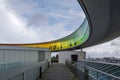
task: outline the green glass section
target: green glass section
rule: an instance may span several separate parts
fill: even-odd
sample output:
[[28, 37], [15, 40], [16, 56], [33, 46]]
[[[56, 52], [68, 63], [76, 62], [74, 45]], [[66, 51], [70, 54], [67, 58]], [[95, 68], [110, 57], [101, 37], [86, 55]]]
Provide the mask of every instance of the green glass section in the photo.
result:
[[85, 19], [81, 25], [76, 31], [69, 35], [63, 38], [53, 41], [40, 43], [30, 44], [18, 44], [21, 46], [31, 47], [38, 48], [48, 48], [52, 51], [56, 51], [68, 49], [73, 48], [79, 46], [84, 43], [87, 42], [85, 41], [89, 38], [90, 32], [89, 25], [87, 19]]

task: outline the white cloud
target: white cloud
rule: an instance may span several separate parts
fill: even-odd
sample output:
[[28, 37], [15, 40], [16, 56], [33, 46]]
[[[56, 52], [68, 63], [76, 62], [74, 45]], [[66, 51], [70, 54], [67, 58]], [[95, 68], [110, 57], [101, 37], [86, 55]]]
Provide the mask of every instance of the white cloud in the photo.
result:
[[87, 48], [84, 50], [87, 52], [87, 56], [89, 56], [94, 58], [101, 57], [115, 57], [120, 58], [120, 38], [115, 39], [113, 40], [100, 45], [95, 46]]
[[[69, 34], [78, 28], [82, 22], [85, 17], [84, 12], [83, 13], [80, 7], [79, 7], [78, 3], [75, 2], [75, 0], [49, 0], [45, 1], [47, 2], [46, 4], [47, 8], [46, 9], [44, 5], [42, 5], [42, 9], [39, 5], [38, 7], [38, 1], [36, 4], [35, 0], [0, 0], [0, 39], [0, 43], [29, 43], [34, 42], [32, 43], [39, 42], [53, 40], [58, 39], [65, 36]], [[110, 56], [119, 57], [120, 59], [120, 38], [118, 38], [110, 42], [100, 45], [92, 47], [85, 49], [86, 50], [88, 55], [90, 55], [90, 57], [101, 57]], [[54, 20], [49, 18], [51, 17], [55, 19], [58, 21], [51, 25], [49, 23]], [[47, 6], [47, 5], [51, 4], [53, 6]], [[71, 28], [71, 30], [68, 29]], [[64, 27], [67, 26], [66, 28]], [[41, 1], [43, 0], [39, 0]], [[40, 6], [40, 3], [39, 4]], [[63, 7], [60, 7], [61, 6]]]
[[0, 8], [0, 37], [1, 35], [0, 41], [1, 43], [6, 42], [6, 43], [13, 42], [11, 43], [23, 42], [27, 42], [28, 40], [28, 42], [36, 40], [36, 34], [32, 33], [34, 32], [28, 31], [27, 30], [24, 26], [25, 23], [21, 21], [18, 17], [16, 17], [14, 13], [10, 13], [5, 7], [4, 3], [2, 1], [0, 4], [1, 5]]
[[[39, 42], [53, 40], [61, 38], [68, 35], [78, 28], [82, 22], [85, 16], [78, 4], [77, 1], [71, 0], [72, 1], [66, 0], [62, 0], [62, 3], [62, 4], [58, 2], [61, 2], [61, 1], [51, 0], [48, 1], [42, 0], [38, 2], [39, 1], [29, 0], [2, 0], [5, 2], [0, 3], [3, 8], [2, 10], [0, 7], [0, 10], [1, 14], [4, 18], [4, 21], [2, 18], [1, 21], [4, 24], [0, 23], [2, 32], [0, 35], [3, 36], [0, 40], [1, 43], [10, 43], [8, 42], [17, 43], [17, 42], [22, 43]], [[53, 22], [55, 23], [53, 24], [49, 24]], [[70, 4], [65, 4], [67, 2]], [[55, 5], [59, 5], [60, 6], [55, 6]], [[78, 8], [78, 10], [75, 9]], [[6, 22], [7, 24], [4, 23]], [[52, 16], [52, 20], [51, 18]], [[9, 29], [8, 27], [9, 25]], [[47, 5], [48, 4], [50, 5]], [[72, 29], [69, 29], [70, 28]]]
[[29, 20], [28, 18], [27, 25], [25, 26], [30, 27], [35, 27], [33, 28], [37, 27], [41, 27], [40, 28], [47, 26], [45, 25], [48, 25], [48, 18], [45, 14], [39, 13], [35, 13], [37, 14], [33, 14], [30, 18]]

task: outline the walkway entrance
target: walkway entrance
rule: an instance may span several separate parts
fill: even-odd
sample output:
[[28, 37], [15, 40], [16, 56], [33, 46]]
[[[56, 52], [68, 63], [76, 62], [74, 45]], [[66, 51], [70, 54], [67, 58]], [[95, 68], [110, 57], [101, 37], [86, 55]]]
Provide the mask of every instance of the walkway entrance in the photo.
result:
[[70, 72], [68, 68], [63, 64], [55, 63], [54, 63], [45, 71], [44, 72], [42, 76], [42, 79], [38, 79], [41, 80], [78, 80], [76, 79], [75, 78], [75, 77], [72, 72]]

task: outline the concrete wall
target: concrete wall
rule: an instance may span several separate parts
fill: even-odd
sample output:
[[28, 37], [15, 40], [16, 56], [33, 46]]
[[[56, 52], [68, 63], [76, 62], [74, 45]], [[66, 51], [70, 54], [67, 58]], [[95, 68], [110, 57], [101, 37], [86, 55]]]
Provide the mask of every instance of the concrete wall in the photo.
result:
[[85, 59], [86, 55], [85, 52], [77, 51], [60, 51], [59, 54], [59, 63], [65, 63], [65, 60], [71, 60], [71, 55], [76, 54], [78, 55], [78, 60], [83, 59]]
[[48, 60], [49, 63], [51, 63], [51, 53], [48, 51], [42, 51], [38, 50], [40, 51], [36, 50], [21, 50], [15, 49], [17, 50], [13, 49], [0, 49], [0, 72], [6, 71], [6, 69], [10, 70], [8, 69], [13, 69], [18, 67], [22, 65], [30, 64], [35, 62], [39, 62], [43, 61]]
[[[29, 49], [22, 49], [24, 50], [20, 49], [0, 49], [0, 80], [35, 80], [39, 75], [39, 71], [40, 67], [42, 67], [42, 71], [44, 71], [48, 66], [48, 62], [44, 60], [49, 60], [47, 61], [51, 62], [51, 53], [48, 49], [47, 51], [45, 50], [37, 50], [31, 49], [33, 50]], [[11, 73], [12, 71], [12, 75]]]
[[51, 65], [51, 52], [47, 52], [46, 50], [45, 55], [45, 59], [48, 60], [48, 61]]
[[45, 57], [45, 51], [38, 51], [38, 62], [40, 62], [46, 60]]
[[6, 63], [19, 62], [34, 62], [38, 60], [37, 55], [38, 57], [38, 51], [34, 51], [20, 50], [0, 50], [0, 64]]
[[48, 60], [48, 61], [51, 65], [51, 52], [49, 51], [39, 51], [38, 54], [38, 61], [40, 62], [41, 61]]
[[39, 51], [29, 50], [0, 50], [0, 64], [4, 64], [16, 62], [25, 62], [23, 63], [30, 62], [36, 62], [40, 61], [49, 60], [51, 63], [51, 53], [47, 51], [48, 52], [43, 51]]
[[38, 56], [37, 58], [38, 54], [38, 51], [34, 51], [24, 50], [0, 50], [0, 64], [10, 63], [17, 62], [33, 62], [38, 61]]

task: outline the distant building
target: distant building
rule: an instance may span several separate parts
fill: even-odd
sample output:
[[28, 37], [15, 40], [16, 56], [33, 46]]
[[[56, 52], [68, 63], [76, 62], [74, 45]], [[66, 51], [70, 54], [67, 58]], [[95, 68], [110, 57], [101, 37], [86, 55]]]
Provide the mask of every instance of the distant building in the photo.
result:
[[120, 59], [119, 58], [111, 57], [106, 57], [102, 58], [91, 58], [87, 60], [98, 61], [106, 62], [113, 63], [120, 63]]

